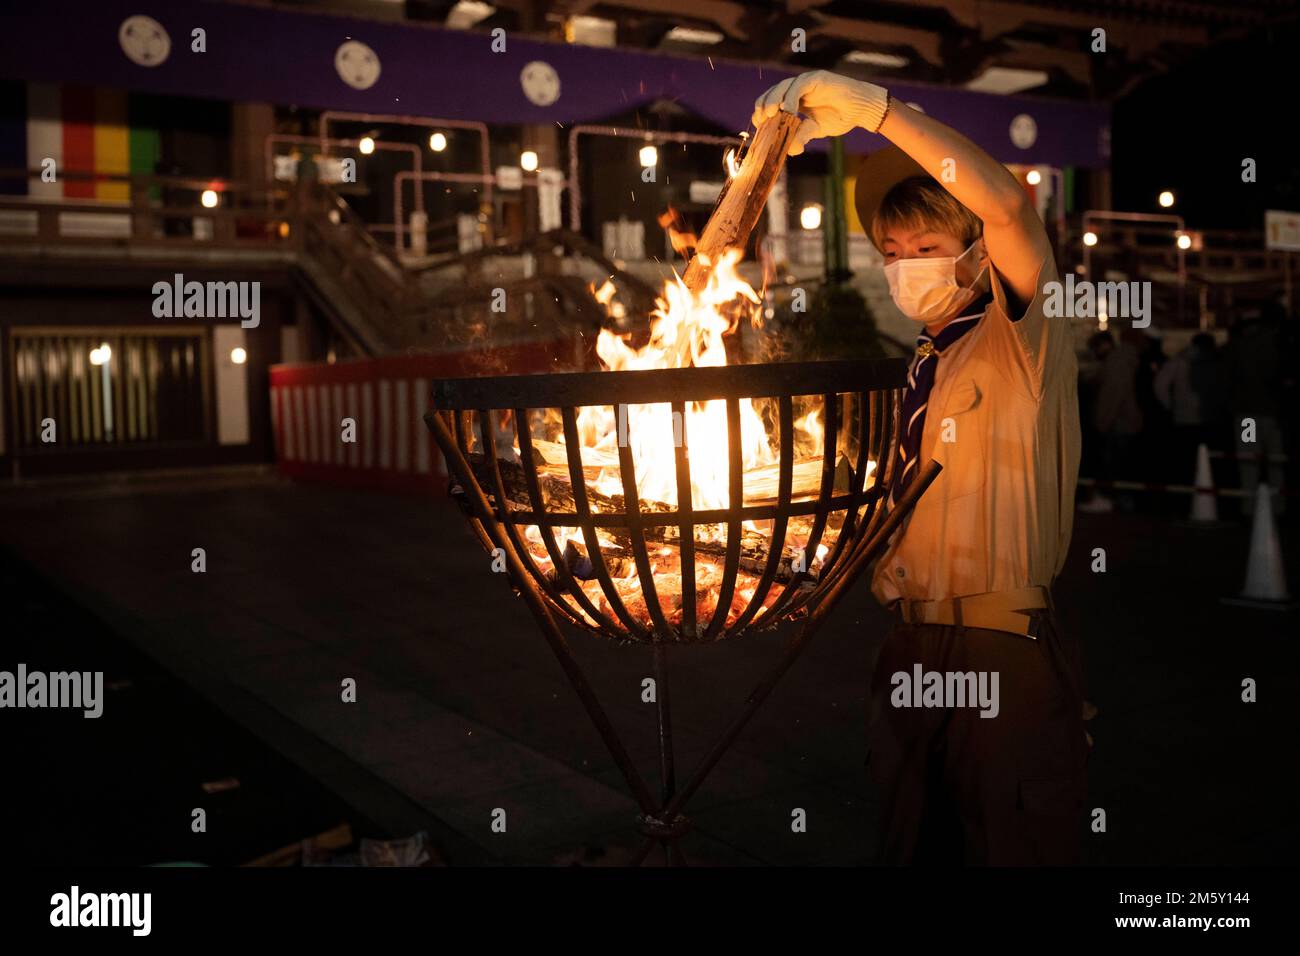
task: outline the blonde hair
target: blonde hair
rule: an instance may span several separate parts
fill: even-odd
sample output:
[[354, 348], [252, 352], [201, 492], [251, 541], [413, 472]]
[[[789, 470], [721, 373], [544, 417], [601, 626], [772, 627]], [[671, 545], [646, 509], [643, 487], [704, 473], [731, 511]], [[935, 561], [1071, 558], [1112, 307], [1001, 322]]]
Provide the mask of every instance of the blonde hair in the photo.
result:
[[983, 222], [929, 176], [913, 176], [896, 183], [885, 195], [875, 213], [870, 226], [872, 239], [878, 248], [883, 248], [885, 233], [892, 228], [905, 227], [930, 230], [955, 237], [967, 246], [983, 234]]

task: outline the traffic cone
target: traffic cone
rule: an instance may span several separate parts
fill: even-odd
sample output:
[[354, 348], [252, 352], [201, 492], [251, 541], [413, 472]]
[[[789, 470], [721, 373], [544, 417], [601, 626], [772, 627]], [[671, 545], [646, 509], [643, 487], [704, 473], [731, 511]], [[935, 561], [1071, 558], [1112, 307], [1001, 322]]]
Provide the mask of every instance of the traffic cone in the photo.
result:
[[1189, 521], [1200, 523], [1214, 523], [1218, 522], [1217, 501], [1213, 487], [1214, 483], [1211, 468], [1208, 447], [1203, 443], [1198, 446], [1196, 468], [1191, 509]]
[[1279, 539], [1272, 515], [1271, 492], [1267, 483], [1260, 483], [1257, 490], [1248, 563], [1244, 586], [1239, 598], [1231, 600], [1230, 603], [1270, 609], [1288, 609], [1293, 606], [1288, 594]]

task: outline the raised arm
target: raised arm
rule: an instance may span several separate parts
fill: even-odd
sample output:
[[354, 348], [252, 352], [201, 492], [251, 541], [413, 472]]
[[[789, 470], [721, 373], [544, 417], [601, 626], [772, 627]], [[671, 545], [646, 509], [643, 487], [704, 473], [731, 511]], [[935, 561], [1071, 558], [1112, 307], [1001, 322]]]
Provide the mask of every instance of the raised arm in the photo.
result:
[[[1046, 230], [1023, 189], [1006, 168], [961, 134], [891, 96], [881, 87], [823, 71], [815, 71], [790, 78], [766, 91], [755, 103], [754, 124], [782, 110], [804, 116], [791, 147], [792, 156], [802, 152], [807, 140], [824, 136], [841, 135], [858, 126], [882, 134], [913, 158], [959, 201], [984, 222], [985, 247], [991, 262], [1023, 305], [1034, 299], [1039, 268], [1052, 253]], [[953, 177], [943, 175], [947, 158], [952, 160]]]

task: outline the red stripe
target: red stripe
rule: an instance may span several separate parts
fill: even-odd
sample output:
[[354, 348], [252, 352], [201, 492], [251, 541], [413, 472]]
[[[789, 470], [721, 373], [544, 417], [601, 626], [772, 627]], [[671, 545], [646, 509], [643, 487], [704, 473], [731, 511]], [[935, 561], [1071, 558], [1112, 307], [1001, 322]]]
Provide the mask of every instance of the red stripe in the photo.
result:
[[[64, 87], [61, 91], [61, 102], [63, 126], [63, 170], [92, 173], [95, 168], [94, 135], [94, 90], [82, 87]], [[95, 198], [95, 185], [93, 180], [66, 179], [64, 183], [64, 196], [70, 198]]]
[[416, 407], [416, 396], [418, 392], [417, 382], [413, 379], [408, 381], [406, 404], [407, 408], [408, 450], [407, 464], [410, 472], [419, 474], [419, 435], [417, 426], [425, 427], [421, 418], [422, 410], [417, 414]]
[[389, 379], [387, 393], [388, 400], [387, 404], [388, 410], [388, 444], [389, 450], [388, 469], [397, 474], [397, 461], [398, 457], [397, 440], [398, 421], [397, 414], [397, 391], [395, 379]]

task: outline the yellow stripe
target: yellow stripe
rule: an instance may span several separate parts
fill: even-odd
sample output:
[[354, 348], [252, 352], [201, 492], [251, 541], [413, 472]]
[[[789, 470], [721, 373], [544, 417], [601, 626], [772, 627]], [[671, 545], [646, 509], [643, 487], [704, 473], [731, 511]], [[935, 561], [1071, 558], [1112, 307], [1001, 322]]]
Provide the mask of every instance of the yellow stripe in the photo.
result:
[[[125, 174], [129, 172], [129, 129], [127, 119], [127, 94], [123, 91], [96, 89], [95, 95], [94, 153], [96, 173]], [[102, 200], [127, 202], [130, 198], [129, 184], [122, 182], [96, 182], [95, 197]]]

